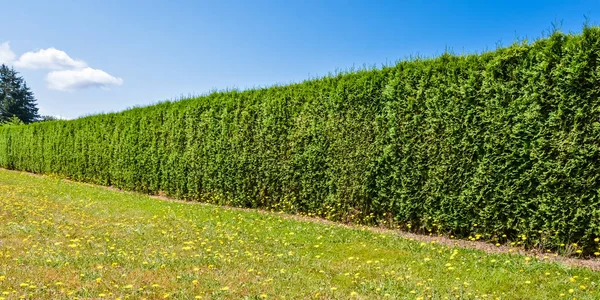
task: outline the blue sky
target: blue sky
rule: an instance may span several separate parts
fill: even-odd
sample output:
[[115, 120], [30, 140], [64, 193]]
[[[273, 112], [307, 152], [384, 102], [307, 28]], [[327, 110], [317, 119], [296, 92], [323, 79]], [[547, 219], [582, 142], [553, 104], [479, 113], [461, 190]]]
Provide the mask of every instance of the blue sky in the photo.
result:
[[25, 78], [37, 97], [41, 113], [71, 118], [102, 112], [118, 111], [137, 105], [146, 105], [188, 94], [201, 94], [216, 89], [237, 88], [241, 89], [300, 81], [334, 71], [367, 65], [379, 65], [397, 61], [412, 55], [433, 56], [450, 49], [456, 53], [470, 53], [496, 49], [497, 44], [509, 45], [517, 38], [537, 38], [552, 28], [552, 23], [562, 23], [562, 32], [580, 32], [586, 14], [592, 24], [600, 24], [600, 1], [337, 1], [287, 0], [271, 1], [249, 0], [227, 1], [123, 1], [113, 0], [91, 1], [22, 1], [3, 1], [0, 24], [0, 62], [10, 62]]

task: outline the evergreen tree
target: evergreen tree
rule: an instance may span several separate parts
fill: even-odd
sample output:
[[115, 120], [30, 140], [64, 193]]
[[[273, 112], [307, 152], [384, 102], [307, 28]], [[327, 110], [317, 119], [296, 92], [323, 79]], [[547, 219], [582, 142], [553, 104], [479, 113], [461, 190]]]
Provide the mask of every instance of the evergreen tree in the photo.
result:
[[39, 118], [38, 109], [36, 106], [36, 100], [33, 94], [22, 77], [18, 76], [18, 72], [13, 69], [3, 64], [0, 67], [0, 123], [6, 122], [15, 116], [25, 123], [30, 123], [35, 121]]

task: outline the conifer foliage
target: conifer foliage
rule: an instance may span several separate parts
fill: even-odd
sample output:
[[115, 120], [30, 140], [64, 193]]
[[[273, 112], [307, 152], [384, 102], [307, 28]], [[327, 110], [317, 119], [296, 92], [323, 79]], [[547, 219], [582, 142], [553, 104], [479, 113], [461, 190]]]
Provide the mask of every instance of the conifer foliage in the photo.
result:
[[578, 35], [556, 33], [532, 43], [520, 43], [483, 54], [459, 56], [446, 54], [434, 59], [418, 59], [377, 70], [366, 70], [327, 77], [298, 84], [254, 90], [221, 92], [197, 98], [66, 121], [55, 121], [0, 128], [0, 167], [64, 176], [77, 180], [155, 194], [164, 193], [181, 198], [243, 207], [280, 209], [289, 212], [315, 215], [338, 221], [396, 226], [420, 232], [441, 232], [461, 237], [477, 237], [502, 243], [511, 240], [533, 246], [554, 247], [576, 243], [587, 253], [596, 251], [600, 225], [600, 27], [587, 27]]
[[9, 123], [15, 118], [17, 118], [24, 123], [31, 123], [37, 120], [39, 116], [35, 98], [33, 94], [22, 77], [18, 76], [18, 72], [13, 69], [3, 64], [0, 67], [0, 123]]

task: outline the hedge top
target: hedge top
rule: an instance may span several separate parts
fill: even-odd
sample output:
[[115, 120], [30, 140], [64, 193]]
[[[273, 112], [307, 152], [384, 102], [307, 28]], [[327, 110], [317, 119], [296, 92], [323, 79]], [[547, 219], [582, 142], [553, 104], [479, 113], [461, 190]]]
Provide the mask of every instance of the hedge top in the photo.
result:
[[577, 249], [587, 253], [599, 252], [596, 240], [600, 235], [600, 28], [586, 26], [581, 33], [566, 35], [558, 32], [532, 43], [521, 43], [478, 55], [457, 56], [445, 54], [437, 58], [402, 62], [393, 67], [339, 74], [297, 84], [244, 91], [221, 92], [191, 99], [66, 121], [0, 128], [0, 167], [65, 176], [73, 179], [151, 193], [165, 193], [183, 198], [237, 206], [273, 208], [349, 222], [379, 224], [427, 232], [441, 232], [463, 237], [557, 248], [577, 242]]

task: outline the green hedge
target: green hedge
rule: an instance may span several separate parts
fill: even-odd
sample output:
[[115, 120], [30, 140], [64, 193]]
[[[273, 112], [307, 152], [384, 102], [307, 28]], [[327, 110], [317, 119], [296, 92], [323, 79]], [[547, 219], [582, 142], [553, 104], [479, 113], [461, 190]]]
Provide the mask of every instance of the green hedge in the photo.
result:
[[478, 55], [457, 56], [445, 54], [438, 58], [401, 62], [393, 67], [342, 74], [292, 85], [245, 91], [222, 92], [191, 99], [66, 121], [57, 121], [21, 126], [0, 127], [0, 165], [6, 168], [63, 176], [77, 180], [155, 194], [162, 193], [182, 198], [243, 207], [276, 209], [342, 221], [396, 226], [422, 232], [437, 232], [501, 242], [520, 240], [526, 244], [553, 248], [577, 242], [586, 253], [598, 251], [595, 239], [600, 233], [600, 27], [586, 27], [581, 34], [569, 35], [558, 33], [532, 43], [521, 43]]

